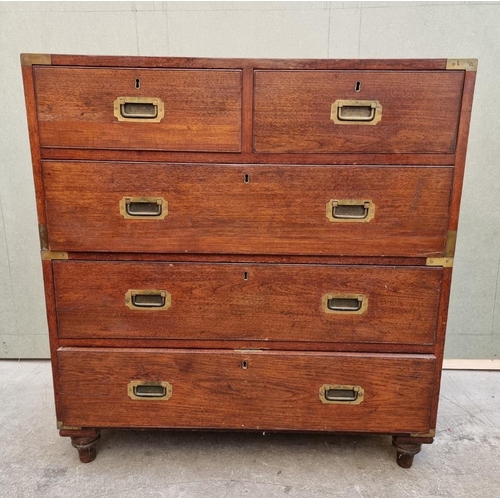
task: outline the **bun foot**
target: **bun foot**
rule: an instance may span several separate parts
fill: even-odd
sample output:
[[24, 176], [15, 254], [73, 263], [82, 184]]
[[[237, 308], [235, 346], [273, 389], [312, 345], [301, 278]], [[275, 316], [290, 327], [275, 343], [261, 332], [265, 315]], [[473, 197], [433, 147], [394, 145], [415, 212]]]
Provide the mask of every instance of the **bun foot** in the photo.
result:
[[398, 465], [403, 468], [408, 468], [412, 467], [414, 456], [416, 454], [397, 451], [397, 456], [396, 460]]
[[403, 468], [409, 468], [412, 466], [414, 457], [417, 454], [421, 451], [422, 442], [415, 438], [409, 438], [398, 436], [393, 436], [392, 443], [397, 453], [396, 460], [398, 465]]
[[88, 463], [93, 461], [96, 457], [97, 447], [97, 443], [100, 438], [100, 434], [98, 433], [95, 439], [84, 437], [85, 438], [73, 437], [71, 439], [72, 446], [78, 450], [80, 461], [83, 463]]
[[97, 444], [100, 438], [100, 431], [93, 429], [87, 429], [83, 430], [61, 430], [60, 435], [64, 437], [71, 437], [71, 443], [73, 447], [77, 449], [81, 463], [87, 463], [91, 462], [96, 458], [97, 450]]

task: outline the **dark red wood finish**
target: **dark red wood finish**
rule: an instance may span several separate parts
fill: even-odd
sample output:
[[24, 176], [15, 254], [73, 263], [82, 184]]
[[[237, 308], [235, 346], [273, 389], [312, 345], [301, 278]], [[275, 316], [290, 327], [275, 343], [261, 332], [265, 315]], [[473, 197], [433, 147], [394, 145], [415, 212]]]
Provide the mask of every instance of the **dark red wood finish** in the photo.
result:
[[435, 350], [434, 344], [403, 344], [347, 342], [323, 342], [319, 343], [314, 341], [305, 342], [295, 341], [249, 340], [238, 340], [168, 339], [163, 340], [143, 338], [134, 339], [118, 338], [91, 338], [61, 338], [57, 341], [60, 347], [73, 347], [152, 348], [199, 349], [217, 349], [226, 350], [243, 349], [272, 350], [282, 350], [316, 352], [354, 352], [424, 354], [433, 354]]
[[445, 166], [453, 166], [455, 161], [455, 154], [425, 154], [375, 153], [346, 153], [342, 154], [328, 153], [287, 154], [279, 153], [252, 153], [247, 150], [251, 147], [251, 136], [243, 139], [247, 145], [242, 153], [169, 152], [158, 151], [107, 150], [71, 149], [70, 153], [65, 149], [44, 148], [41, 152], [42, 159], [53, 160], [67, 160], [69, 156], [73, 160], [100, 161], [146, 161], [178, 163], [255, 164], [312, 165], [392, 165]]
[[446, 70], [447, 59], [348, 59], [249, 59], [164, 57], [118, 56], [98, 56], [53, 54], [51, 58], [51, 64], [55, 66], [85, 66], [108, 67], [178, 68], [223, 69], [244, 68], [257, 69], [294, 70], [403, 70], [407, 71], [418, 70]]
[[[241, 151], [241, 71], [180, 70], [110, 69], [37, 67], [35, 71], [37, 107], [41, 147], [64, 148], [86, 148], [197, 151]], [[162, 99], [165, 107], [165, 115], [159, 123], [149, 121], [135, 122], [119, 121], [114, 115], [114, 102], [119, 97], [141, 97]], [[141, 88], [135, 88], [137, 79]]]
[[[255, 152], [280, 153], [363, 153], [454, 153], [464, 75], [460, 72], [435, 72], [305, 71], [255, 71], [254, 116], [254, 148]], [[382, 108], [382, 120], [375, 125], [335, 124], [330, 117], [332, 104], [338, 100], [378, 101]]]
[[[445, 233], [457, 226], [476, 71], [444, 72], [447, 60], [268, 60], [74, 56], [52, 55], [50, 64], [22, 66], [39, 222], [46, 235], [47, 209], [56, 198], [69, 203], [61, 186], [73, 187], [80, 181], [56, 165], [100, 166], [99, 175], [109, 176], [117, 161], [139, 170], [161, 163], [171, 168], [180, 167], [206, 169], [277, 169], [288, 172], [286, 165], [331, 172], [334, 165], [347, 165], [340, 170], [355, 169], [357, 164], [372, 172], [386, 170], [426, 171], [421, 179], [433, 178], [440, 194], [434, 196], [432, 214], [446, 196], [445, 214], [425, 241], [439, 244], [435, 255], [443, 255]], [[126, 261], [144, 261], [144, 265], [200, 266], [203, 261], [212, 268], [221, 263], [270, 269], [292, 264], [309, 269], [336, 266], [395, 266], [395, 273], [408, 271], [407, 266], [425, 266], [427, 253], [404, 252], [347, 254], [337, 247], [329, 254], [307, 251], [272, 255], [268, 243], [250, 252], [206, 248], [203, 253], [185, 255], [185, 249], [159, 248], [153, 255], [147, 247], [137, 250], [113, 248], [117, 253], [97, 253], [95, 246], [56, 249], [69, 252], [69, 263], [44, 260], [43, 265], [58, 424], [62, 435], [71, 437], [82, 461], [94, 460], [100, 427], [137, 427], [226, 428], [261, 429], [381, 432], [393, 434], [399, 465], [409, 467], [421, 444], [432, 442], [436, 419], [452, 269], [416, 269], [428, 276], [439, 276], [440, 297], [435, 328], [426, 335], [435, 339], [430, 343], [414, 343], [410, 334], [401, 333], [396, 343], [330, 342], [266, 340], [114, 338], [62, 338], [55, 293], [53, 272], [84, 260], [86, 265], [127, 265]], [[443, 75], [451, 87], [428, 94], [437, 114], [426, 129], [420, 121], [406, 139], [401, 147], [377, 142], [384, 152], [371, 150], [364, 141], [365, 152], [344, 152], [359, 149], [358, 138], [346, 140], [347, 148], [324, 153], [312, 148], [306, 153], [254, 152], [254, 106], [255, 73], [282, 74], [284, 70], [328, 72], [403, 72], [405, 80], [412, 74]], [[234, 97], [230, 106], [221, 103], [222, 116], [230, 117], [222, 127], [219, 143], [208, 133], [187, 141], [190, 130], [179, 128], [158, 151], [158, 137], [149, 142], [144, 134], [137, 150], [124, 147], [137, 137], [118, 137], [117, 149], [72, 141], [66, 125], [62, 125], [61, 134], [44, 135], [46, 147], [40, 147], [39, 128], [49, 130], [60, 119], [44, 107], [48, 121], [38, 124], [36, 93], [44, 92], [34, 75], [55, 71], [70, 72], [72, 66], [95, 71], [160, 73], [200, 73], [237, 74], [239, 83], [228, 92]], [[177, 382], [175, 396], [184, 395], [183, 401], [175, 400], [175, 421], [160, 412], [152, 402], [137, 408], [122, 389], [133, 376], [162, 376], [166, 361]], [[347, 405], [334, 415], [312, 395], [311, 387], [330, 373], [349, 385], [345, 377], [362, 379], [372, 396], [355, 409]], [[422, 137], [446, 116], [451, 119], [431, 139], [433, 146], [417, 151], [403, 148], [422, 143]], [[49, 194], [45, 184], [49, 170], [62, 176], [59, 187]], [[76, 241], [100, 231], [100, 220], [96, 217]], [[319, 189], [310, 180], [305, 182], [299, 196], [310, 196], [308, 190]], [[49, 225], [58, 225], [56, 204], [49, 209]], [[202, 413], [193, 388], [200, 388], [200, 378], [208, 391], [201, 391]], [[417, 224], [403, 237], [412, 241], [423, 227]], [[399, 193], [409, 193], [408, 184], [399, 176]], [[236, 404], [235, 393], [251, 402], [251, 407]], [[391, 381], [401, 381], [402, 393], [391, 391]], [[203, 101], [203, 118], [216, 110]], [[53, 84], [54, 95], [44, 95], [58, 105], [57, 85]], [[272, 225], [273, 209], [261, 215]], [[270, 406], [286, 419], [273, 420]], [[241, 351], [241, 349], [268, 349], [267, 353]], [[441, 106], [447, 99], [455, 104], [443, 110]], [[244, 360], [253, 362], [244, 371], [240, 364]], [[283, 133], [282, 151], [290, 148]], [[359, 177], [352, 177], [349, 181], [354, 190]], [[49, 166], [42, 177], [42, 158]], [[296, 382], [307, 388], [305, 392], [297, 391]], [[328, 140], [319, 145], [324, 151], [329, 149]], [[75, 103], [68, 90], [69, 108]], [[453, 143], [450, 133], [454, 126], [456, 135]], [[65, 223], [65, 230], [68, 235], [72, 224]], [[319, 414], [310, 410], [320, 404]], [[223, 97], [214, 88], [212, 96]], [[264, 396], [255, 390], [264, 387]], [[287, 404], [292, 413], [282, 411]], [[48, 238], [55, 241], [53, 229]], [[444, 94], [444, 101], [433, 97]], [[461, 115], [456, 130], [458, 109]], [[119, 184], [120, 176], [111, 179]], [[363, 354], [368, 348], [374, 354]], [[337, 379], [321, 383], [337, 383]]]
[[[464, 90], [462, 101], [460, 123], [457, 147], [457, 156], [454, 171], [453, 185], [450, 204], [449, 230], [456, 231], [458, 227], [459, 212], [465, 167], [468, 140], [475, 82], [476, 78], [476, 72], [465, 72]], [[436, 340], [435, 353], [437, 360], [435, 379], [436, 389], [431, 412], [432, 418], [432, 428], [436, 429], [437, 414], [438, 410], [440, 385], [442, 372], [441, 368], [443, 362], [448, 312], [452, 278], [452, 268], [446, 268], [443, 274], [443, 286], [440, 301], [438, 328], [436, 334]]]
[[[180, 165], [145, 163], [132, 163], [43, 162], [50, 246], [51, 250], [88, 251], [252, 254], [264, 252], [274, 255], [419, 256], [443, 255], [445, 243], [452, 173], [452, 168], [270, 166], [239, 165], [225, 166], [188, 164]], [[126, 196], [163, 197], [168, 203], [168, 216], [161, 220], [126, 220], [119, 212], [120, 200]], [[331, 200], [371, 200], [375, 205], [375, 217], [369, 222], [332, 222], [326, 217], [327, 203]]]
[[[433, 344], [435, 335], [442, 269], [420, 267], [264, 265], [169, 263], [57, 261], [54, 265], [55, 287], [60, 338], [119, 338], [300, 341], [365, 343], [368, 351], [370, 343]], [[125, 296], [129, 289], [166, 290], [171, 296], [171, 306], [167, 309], [130, 309], [125, 302]], [[327, 293], [342, 294], [363, 294], [369, 306], [363, 314], [348, 312], [334, 314], [325, 312], [321, 301]]]
[[[82, 425], [86, 427], [135, 427], [204, 428], [392, 432], [429, 431], [429, 407], [433, 395], [434, 357], [421, 355], [389, 355], [270, 352], [259, 353], [240, 351], [189, 350], [185, 351], [163, 350], [65, 349], [58, 351], [61, 371], [61, 388], [64, 420], [67, 425]], [[361, 386], [365, 393], [364, 399], [359, 405], [325, 404], [320, 401], [319, 390], [324, 384]], [[127, 386], [132, 380], [169, 382], [173, 388], [170, 400], [133, 400], [127, 394]]]

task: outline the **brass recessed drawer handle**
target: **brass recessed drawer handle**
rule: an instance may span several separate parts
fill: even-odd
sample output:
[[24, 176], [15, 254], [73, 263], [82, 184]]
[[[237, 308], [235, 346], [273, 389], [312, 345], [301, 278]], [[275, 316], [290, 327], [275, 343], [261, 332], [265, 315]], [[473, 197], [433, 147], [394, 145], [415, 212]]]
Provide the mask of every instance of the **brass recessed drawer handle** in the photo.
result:
[[132, 310], [142, 309], [140, 310], [167, 310], [171, 305], [171, 295], [165, 290], [129, 290], [125, 295], [125, 305]]
[[356, 298], [332, 298], [327, 300], [327, 305], [328, 309], [335, 311], [350, 311], [355, 312], [360, 310], [362, 306], [362, 299]]
[[326, 384], [320, 387], [319, 398], [324, 404], [347, 404], [358, 405], [364, 400], [364, 392], [363, 388], [359, 386], [337, 385], [332, 385]]
[[132, 304], [136, 307], [148, 307], [163, 308], [165, 305], [165, 294], [151, 295], [146, 295], [140, 294], [132, 295]]
[[161, 203], [143, 202], [133, 202], [129, 200], [126, 203], [126, 211], [128, 215], [133, 216], [146, 216], [157, 217], [161, 215], [162, 211], [162, 207]]
[[136, 400], [168, 400], [172, 395], [172, 386], [169, 382], [163, 381], [154, 381], [132, 380], [127, 387], [127, 393], [130, 398]]
[[342, 219], [366, 219], [369, 213], [369, 209], [370, 203], [365, 201], [363, 204], [350, 205], [344, 204], [339, 205], [337, 201], [333, 201], [332, 214], [333, 218]]
[[377, 101], [355, 100], [336, 100], [332, 105], [330, 118], [335, 124], [368, 125], [375, 125], [382, 119], [382, 105]]
[[364, 314], [368, 307], [368, 296], [361, 294], [329, 293], [326, 293], [322, 298], [322, 308], [325, 313], [332, 314]]
[[118, 97], [114, 102], [114, 116], [120, 121], [128, 121], [143, 122], [158, 123], [164, 118], [164, 104], [162, 100], [158, 98], [136, 97]]
[[168, 203], [164, 198], [158, 197], [133, 197], [125, 196], [120, 201], [120, 212], [123, 217], [127, 219], [164, 219], [168, 213]]
[[337, 200], [331, 199], [326, 206], [326, 217], [332, 222], [369, 222], [375, 217], [375, 204], [370, 200]]

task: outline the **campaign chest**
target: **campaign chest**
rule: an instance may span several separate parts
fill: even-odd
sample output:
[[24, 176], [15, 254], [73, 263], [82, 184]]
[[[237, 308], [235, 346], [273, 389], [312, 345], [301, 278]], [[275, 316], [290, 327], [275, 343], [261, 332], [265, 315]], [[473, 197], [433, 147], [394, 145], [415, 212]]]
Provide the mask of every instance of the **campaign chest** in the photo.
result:
[[21, 55], [36, 194], [59, 434], [70, 437], [84, 463], [94, 459], [101, 428], [213, 429], [377, 433], [392, 435], [399, 465], [409, 468], [421, 445], [434, 439], [452, 269], [476, 68], [476, 60], [268, 60], [82, 56], [27, 54]]

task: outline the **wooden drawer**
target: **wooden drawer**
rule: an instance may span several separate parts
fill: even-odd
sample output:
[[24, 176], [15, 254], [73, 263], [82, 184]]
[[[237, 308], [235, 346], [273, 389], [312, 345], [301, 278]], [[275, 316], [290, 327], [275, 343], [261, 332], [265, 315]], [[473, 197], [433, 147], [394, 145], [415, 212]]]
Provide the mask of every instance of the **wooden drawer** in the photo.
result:
[[[448, 222], [448, 209], [453, 171], [452, 167], [256, 166], [180, 165], [152, 163], [43, 162], [43, 169], [50, 250], [71, 251], [90, 251], [253, 254], [391, 256], [423, 257], [443, 254]], [[164, 205], [160, 217], [128, 217], [124, 208], [125, 200], [135, 198], [152, 198], [154, 214], [157, 199]], [[337, 215], [344, 216], [343, 209], [361, 210], [361, 220], [333, 218], [334, 202], [341, 204], [335, 208]], [[371, 207], [364, 212], [365, 202]]]
[[[428, 355], [387, 355], [277, 352], [273, 351], [256, 353], [231, 351], [177, 350], [87, 349], [64, 348], [58, 350], [61, 390], [62, 418], [65, 426], [98, 427], [123, 427], [261, 429], [384, 432], [425, 432], [429, 430], [430, 409], [434, 388], [435, 357]], [[357, 404], [324, 403], [320, 398], [320, 389], [325, 386], [359, 386]], [[136, 385], [144, 386], [135, 390], [139, 394], [158, 389], [158, 398], [133, 399]], [[353, 399], [355, 391], [347, 389], [341, 397]], [[326, 397], [337, 396], [329, 391]], [[163, 396], [162, 381], [165, 388]]]
[[[433, 344], [435, 335], [443, 268], [379, 266], [362, 266], [177, 263], [54, 261], [53, 265], [59, 336], [63, 338], [130, 338], [339, 342], [364, 343]], [[141, 307], [141, 300], [146, 300], [146, 305]]]
[[[56, 67], [35, 67], [34, 71], [40, 143], [42, 147], [57, 148], [133, 149], [150, 150], [239, 152], [241, 143], [241, 70], [184, 70], [82, 68]], [[145, 103], [134, 103], [138, 98]], [[138, 117], [137, 112], [146, 117]]]
[[[443, 71], [421, 72], [373, 71], [255, 71], [254, 124], [254, 152], [265, 153], [453, 153], [455, 150], [463, 85], [463, 72]], [[353, 103], [348, 101], [364, 101], [362, 108], [350, 107]], [[371, 120], [371, 103], [378, 103]], [[338, 100], [345, 106], [337, 108]], [[360, 121], [357, 116], [369, 121]]]

